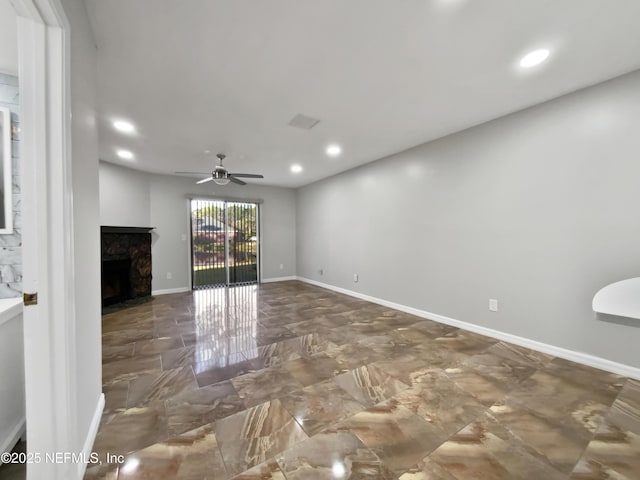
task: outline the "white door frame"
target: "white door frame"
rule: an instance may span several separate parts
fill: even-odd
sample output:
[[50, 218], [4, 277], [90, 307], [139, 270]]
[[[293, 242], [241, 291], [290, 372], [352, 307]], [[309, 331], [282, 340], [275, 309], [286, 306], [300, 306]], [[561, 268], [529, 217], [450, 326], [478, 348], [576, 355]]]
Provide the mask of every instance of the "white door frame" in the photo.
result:
[[22, 234], [23, 289], [25, 293], [37, 293], [37, 305], [24, 306], [25, 381], [28, 454], [41, 456], [42, 461], [27, 464], [27, 480], [45, 479], [57, 480], [81, 478], [85, 467], [69, 461], [61, 463], [46, 461], [45, 455], [66, 452], [78, 453], [79, 437], [75, 416], [77, 400], [76, 387], [75, 301], [72, 191], [71, 184], [71, 166], [69, 62], [70, 58], [69, 24], [59, 0], [11, 0], [18, 16], [19, 75], [21, 132]]

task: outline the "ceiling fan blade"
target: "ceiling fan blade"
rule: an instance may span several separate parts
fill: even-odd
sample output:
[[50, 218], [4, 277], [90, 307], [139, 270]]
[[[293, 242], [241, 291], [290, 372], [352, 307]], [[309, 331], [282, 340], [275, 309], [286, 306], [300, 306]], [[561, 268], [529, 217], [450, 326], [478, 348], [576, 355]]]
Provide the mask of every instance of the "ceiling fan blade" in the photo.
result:
[[203, 184], [209, 182], [213, 180], [213, 177], [211, 176], [208, 177], [203, 179], [196, 182], [196, 184]]
[[246, 182], [243, 181], [239, 179], [232, 176], [230, 176], [228, 177], [231, 182], [241, 185], [246, 185]]
[[230, 176], [238, 177], [251, 178], [264, 178], [264, 176], [260, 174], [256, 174], [238, 173], [229, 173]]
[[209, 175], [212, 173], [210, 172], [191, 172], [177, 171], [173, 173], [175, 174], [186, 175], [201, 175], [199, 176], [205, 175]]

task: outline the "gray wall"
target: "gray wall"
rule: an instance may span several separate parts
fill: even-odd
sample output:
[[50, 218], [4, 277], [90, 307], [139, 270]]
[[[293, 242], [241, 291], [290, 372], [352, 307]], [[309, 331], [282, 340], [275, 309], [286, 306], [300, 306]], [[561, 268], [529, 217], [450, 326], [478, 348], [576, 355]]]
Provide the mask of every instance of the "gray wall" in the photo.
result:
[[71, 125], [72, 147], [72, 177], [74, 220], [75, 286], [76, 340], [76, 361], [78, 410], [76, 414], [79, 444], [74, 451], [81, 451], [89, 429], [102, 390], [101, 365], [101, 323], [100, 264], [98, 154], [95, 101], [95, 56], [96, 50], [83, 0], [61, 0], [71, 26], [71, 68], [70, 72], [72, 121]]
[[[190, 227], [189, 194], [265, 200], [261, 205], [262, 276], [263, 280], [296, 275], [296, 234], [295, 193], [293, 189], [248, 185], [243, 187], [231, 184], [222, 187], [211, 184], [195, 185], [196, 179], [152, 174], [141, 172], [100, 161], [101, 224], [119, 226], [155, 226], [152, 236], [153, 291], [190, 288], [190, 272], [189, 243]], [[168, 271], [173, 278], [167, 278]]]
[[[401, 304], [576, 351], [580, 351], [640, 368], [640, 326], [627, 326], [595, 320], [590, 304], [595, 291], [612, 282], [640, 275], [640, 137], [637, 126], [640, 115], [640, 73], [635, 73], [421, 146], [300, 189], [297, 194], [297, 275]], [[488, 312], [488, 298], [499, 299], [499, 312]], [[355, 273], [360, 274], [359, 284], [352, 281]]]
[[[22, 295], [22, 267], [21, 204], [19, 166], [19, 154], [20, 150], [19, 137], [15, 137], [12, 142], [13, 206], [14, 234], [0, 234], [0, 298], [18, 297]], [[11, 119], [12, 125], [19, 125], [19, 100], [18, 77], [0, 73], [0, 106], [9, 108], [11, 112]]]
[[104, 162], [100, 162], [99, 172], [100, 190], [100, 225], [115, 226], [139, 226], [146, 227], [150, 226], [150, 175], [136, 170], [127, 169]]

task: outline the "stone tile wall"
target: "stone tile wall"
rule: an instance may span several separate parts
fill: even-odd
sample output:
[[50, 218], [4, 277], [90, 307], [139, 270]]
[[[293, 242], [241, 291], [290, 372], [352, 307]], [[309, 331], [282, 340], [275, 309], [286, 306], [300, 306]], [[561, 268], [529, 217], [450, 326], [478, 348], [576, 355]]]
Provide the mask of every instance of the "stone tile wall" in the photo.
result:
[[12, 144], [13, 200], [14, 234], [0, 234], [0, 298], [18, 297], [22, 295], [22, 275], [21, 204], [19, 167], [20, 148], [19, 135], [19, 100], [18, 77], [0, 73], [0, 106], [7, 107], [11, 110], [11, 114], [13, 138]]

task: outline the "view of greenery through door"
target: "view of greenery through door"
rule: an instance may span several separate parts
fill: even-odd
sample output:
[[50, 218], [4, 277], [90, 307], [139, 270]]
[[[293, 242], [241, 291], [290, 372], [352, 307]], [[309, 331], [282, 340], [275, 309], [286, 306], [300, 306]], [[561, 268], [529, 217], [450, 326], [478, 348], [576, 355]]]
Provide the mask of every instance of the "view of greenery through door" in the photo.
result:
[[191, 203], [192, 257], [192, 280], [193, 288], [203, 288], [236, 284], [257, 283], [258, 246], [258, 206], [254, 203], [248, 203], [193, 199]]

